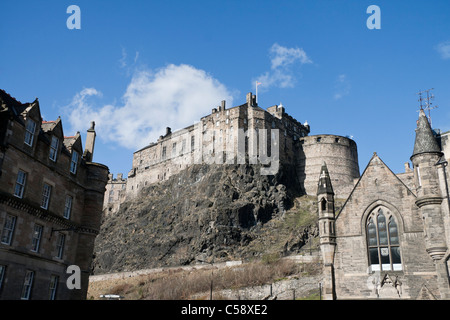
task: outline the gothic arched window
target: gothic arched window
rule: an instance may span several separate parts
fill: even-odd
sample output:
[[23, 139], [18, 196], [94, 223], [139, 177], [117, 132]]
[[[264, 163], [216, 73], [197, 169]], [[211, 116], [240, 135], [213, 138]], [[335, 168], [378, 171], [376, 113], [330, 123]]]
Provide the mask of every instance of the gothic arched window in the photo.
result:
[[394, 217], [387, 209], [378, 207], [372, 211], [367, 220], [366, 229], [369, 260], [371, 271], [393, 271], [402, 270], [398, 229], [398, 227]]

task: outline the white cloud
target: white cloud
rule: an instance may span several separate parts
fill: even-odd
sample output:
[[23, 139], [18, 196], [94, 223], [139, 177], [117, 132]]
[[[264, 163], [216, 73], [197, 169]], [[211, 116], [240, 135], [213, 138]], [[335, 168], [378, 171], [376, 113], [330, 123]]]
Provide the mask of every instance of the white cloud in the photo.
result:
[[350, 83], [345, 74], [340, 74], [337, 78], [335, 82], [335, 93], [333, 97], [336, 101], [340, 99], [344, 96], [349, 94], [351, 86]]
[[308, 57], [303, 49], [295, 48], [287, 48], [279, 45], [276, 43], [270, 48], [271, 60], [271, 69], [273, 70], [278, 68], [287, 67], [295, 62], [299, 60], [301, 64], [308, 63], [313, 63]]
[[295, 64], [303, 64], [312, 63], [312, 60], [309, 58], [304, 50], [300, 48], [289, 48], [281, 46], [275, 42], [270, 49], [269, 52], [271, 63], [271, 69], [255, 79], [261, 83], [262, 88], [268, 88], [272, 86], [276, 86], [282, 88], [293, 87], [295, 83], [296, 79], [294, 72], [292, 70]]
[[90, 121], [95, 121], [97, 136], [105, 141], [116, 143], [124, 147], [135, 150], [145, 146], [157, 140], [159, 136], [165, 134], [165, 127], [171, 127], [173, 131], [193, 124], [203, 116], [207, 114], [223, 100], [227, 100], [227, 106], [232, 105], [232, 97], [228, 89], [222, 84], [204, 71], [188, 65], [175, 65], [171, 64], [155, 72], [147, 70], [136, 71], [133, 76], [124, 94], [120, 105], [109, 105], [97, 106], [94, 102], [89, 103], [88, 98], [101, 97], [101, 93], [94, 88], [86, 88], [75, 95], [70, 105], [65, 108], [69, 121], [73, 128], [85, 130], [89, 127]]
[[441, 56], [442, 59], [450, 59], [450, 41], [446, 41], [438, 44], [435, 48]]

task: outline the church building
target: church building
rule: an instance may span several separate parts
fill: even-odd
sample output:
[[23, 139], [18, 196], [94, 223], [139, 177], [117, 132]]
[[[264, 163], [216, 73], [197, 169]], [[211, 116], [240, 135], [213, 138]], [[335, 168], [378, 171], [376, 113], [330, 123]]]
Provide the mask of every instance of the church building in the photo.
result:
[[450, 260], [450, 229], [448, 176], [444, 140], [433, 132], [425, 112], [421, 109], [417, 125], [415, 142], [411, 160], [414, 167], [403, 174], [394, 174], [375, 152], [339, 212], [335, 212], [333, 188], [330, 177], [333, 173], [324, 162], [321, 169], [317, 191], [319, 222], [320, 244], [324, 266], [323, 295], [325, 299], [450, 299], [449, 276]]

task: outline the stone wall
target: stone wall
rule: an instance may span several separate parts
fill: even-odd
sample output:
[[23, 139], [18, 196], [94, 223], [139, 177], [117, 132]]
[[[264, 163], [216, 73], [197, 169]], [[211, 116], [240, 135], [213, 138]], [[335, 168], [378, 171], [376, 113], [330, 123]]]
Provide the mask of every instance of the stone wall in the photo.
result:
[[315, 135], [301, 138], [299, 142], [300, 144], [297, 153], [297, 163], [299, 183], [304, 186], [305, 193], [309, 195], [316, 195], [317, 191], [317, 185], [320, 173], [321, 167], [324, 161], [326, 162], [335, 194], [335, 197], [345, 199], [349, 194], [353, 188], [355, 180], [360, 177], [357, 148], [356, 143], [349, 138], [335, 135]]

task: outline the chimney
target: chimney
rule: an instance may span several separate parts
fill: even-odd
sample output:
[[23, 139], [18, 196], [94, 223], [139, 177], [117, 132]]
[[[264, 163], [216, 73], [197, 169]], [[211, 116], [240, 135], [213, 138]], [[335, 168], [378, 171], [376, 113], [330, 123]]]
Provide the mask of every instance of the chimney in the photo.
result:
[[246, 97], [246, 101], [248, 106], [251, 107], [253, 104], [253, 96], [251, 92], [249, 92]]
[[225, 110], [226, 108], [226, 101], [224, 100], [222, 100], [221, 103], [222, 110]]
[[166, 127], [166, 135], [165, 133], [166, 136], [170, 134], [171, 134], [171, 128], [170, 127]]
[[84, 153], [83, 157], [84, 156], [87, 162], [92, 162], [94, 150], [96, 134], [95, 129], [95, 122], [93, 121], [91, 122], [91, 126], [87, 131], [86, 140], [86, 144]]

